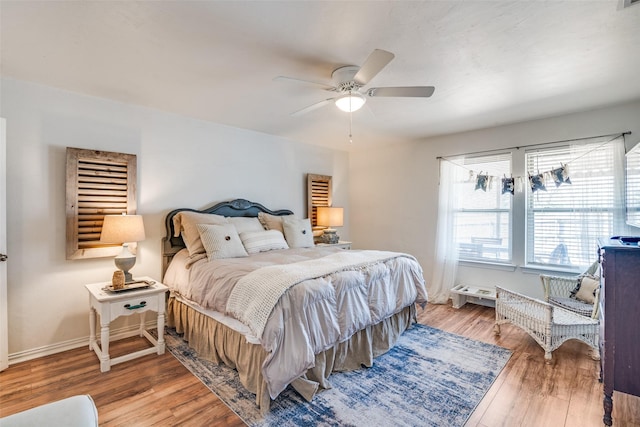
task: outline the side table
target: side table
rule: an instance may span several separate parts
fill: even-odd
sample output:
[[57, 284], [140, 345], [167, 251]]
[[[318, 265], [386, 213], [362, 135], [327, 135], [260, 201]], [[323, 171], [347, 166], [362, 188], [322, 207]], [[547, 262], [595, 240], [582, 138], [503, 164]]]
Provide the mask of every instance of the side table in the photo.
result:
[[350, 250], [352, 242], [346, 241], [340, 241], [337, 243], [317, 243], [316, 246], [321, 247], [336, 247], [341, 249]]
[[[164, 332], [165, 304], [165, 297], [169, 287], [148, 277], [140, 277], [135, 280], [154, 282], [148, 288], [117, 291], [111, 291], [104, 289], [112, 283], [104, 282], [85, 285], [89, 293], [89, 302], [90, 306], [89, 317], [90, 334], [89, 341], [89, 349], [95, 351], [100, 361], [100, 372], [106, 372], [110, 370], [111, 366], [120, 363], [152, 353], [163, 354], [165, 350]], [[131, 315], [135, 313], [140, 313], [140, 320], [139, 335], [147, 338], [154, 346], [152, 347], [110, 359], [109, 351], [110, 323], [118, 317]], [[145, 315], [147, 311], [157, 311], [157, 326], [158, 338], [156, 339], [148, 333], [145, 327]], [[100, 345], [96, 337], [96, 311], [100, 317]]]

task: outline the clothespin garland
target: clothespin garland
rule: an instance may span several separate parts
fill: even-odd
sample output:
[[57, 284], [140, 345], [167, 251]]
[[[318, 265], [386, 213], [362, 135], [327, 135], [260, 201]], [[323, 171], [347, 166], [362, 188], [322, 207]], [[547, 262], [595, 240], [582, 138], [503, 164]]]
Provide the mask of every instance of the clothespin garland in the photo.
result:
[[489, 175], [487, 174], [482, 174], [482, 171], [477, 175], [476, 180], [476, 185], [475, 190], [481, 189], [482, 190], [486, 192], [489, 184]]
[[539, 174], [535, 175], [529, 175], [529, 184], [532, 191], [533, 192], [535, 192], [539, 190], [547, 191], [544, 181], [544, 174], [537, 173]]
[[514, 195], [515, 185], [515, 179], [512, 177], [507, 178], [505, 175], [502, 179], [502, 193], [500, 194], [505, 194], [510, 193], [508, 194]]
[[571, 184], [569, 176], [568, 165], [564, 164], [565, 165], [561, 164], [561, 167], [553, 170], [551, 172], [552, 177], [554, 182], [557, 188], [563, 183], [567, 184]]

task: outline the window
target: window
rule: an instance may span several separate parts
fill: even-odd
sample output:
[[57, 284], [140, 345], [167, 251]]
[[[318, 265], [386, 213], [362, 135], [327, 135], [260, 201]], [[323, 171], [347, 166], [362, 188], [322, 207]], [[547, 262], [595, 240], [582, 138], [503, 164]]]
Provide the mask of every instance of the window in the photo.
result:
[[[624, 227], [624, 186], [622, 137], [617, 141], [599, 141], [586, 144], [527, 150], [525, 154], [527, 173], [531, 175], [538, 175], [542, 170], [546, 176], [546, 191], [541, 189], [534, 192], [528, 189], [526, 201], [526, 260], [528, 264], [543, 264], [565, 267], [585, 266], [594, 261], [597, 238], [611, 236]], [[558, 171], [562, 165], [567, 165], [567, 175], [569, 182], [555, 182], [553, 173], [548, 171]]]
[[[513, 264], [539, 268], [578, 271], [591, 264], [596, 258], [597, 239], [628, 233], [625, 221], [624, 139], [621, 135], [590, 138], [571, 142], [548, 143], [521, 149], [513, 148], [501, 153], [485, 153], [442, 160], [450, 164], [455, 172], [441, 176], [441, 191], [445, 184], [452, 190], [440, 195], [440, 214], [452, 219], [452, 232], [447, 241], [439, 241], [439, 246], [451, 243], [449, 250], [455, 251], [461, 261], [503, 264]], [[502, 179], [513, 177], [514, 194], [503, 192]], [[540, 177], [534, 192], [529, 177]]]
[[502, 182], [500, 177], [511, 177], [511, 153], [470, 157], [453, 161], [470, 171], [474, 171], [479, 176], [487, 176], [487, 183], [468, 174], [469, 179], [456, 183], [456, 190], [460, 196], [455, 222], [456, 226], [456, 238], [459, 251], [459, 257], [464, 260], [499, 262], [511, 262], [511, 214], [512, 198], [511, 194], [502, 194]]

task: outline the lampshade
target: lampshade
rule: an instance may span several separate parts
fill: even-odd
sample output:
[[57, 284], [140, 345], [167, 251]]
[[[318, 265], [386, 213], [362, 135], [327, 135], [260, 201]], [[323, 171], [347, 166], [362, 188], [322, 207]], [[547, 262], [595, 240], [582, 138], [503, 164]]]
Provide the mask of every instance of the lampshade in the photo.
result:
[[145, 234], [142, 216], [140, 215], [105, 215], [100, 240], [101, 242], [119, 244], [130, 242], [137, 242], [145, 239]]
[[317, 224], [321, 226], [333, 227], [336, 226], [343, 226], [343, 208], [339, 207], [317, 207]]
[[129, 270], [135, 265], [136, 257], [129, 249], [129, 243], [141, 241], [145, 239], [145, 234], [142, 216], [138, 215], [106, 215], [104, 218], [100, 241], [106, 243], [122, 244], [122, 252], [113, 259], [117, 268], [124, 272], [125, 283], [133, 282], [133, 278]]
[[356, 92], [354, 93], [350, 92], [349, 94], [343, 96], [336, 99], [335, 102], [336, 106], [341, 110], [345, 112], [351, 112], [359, 110], [364, 104], [366, 100], [361, 94]]

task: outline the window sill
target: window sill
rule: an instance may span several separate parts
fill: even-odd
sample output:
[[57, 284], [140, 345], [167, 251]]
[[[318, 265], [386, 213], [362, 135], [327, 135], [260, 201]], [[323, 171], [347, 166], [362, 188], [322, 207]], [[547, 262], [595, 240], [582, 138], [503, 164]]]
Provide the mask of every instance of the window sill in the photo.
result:
[[521, 271], [526, 274], [534, 274], [539, 275], [539, 274], [562, 275], [568, 275], [566, 276], [578, 275], [582, 273], [582, 271], [574, 269], [570, 269], [558, 267], [547, 266], [543, 265], [530, 264], [521, 267]]
[[506, 263], [491, 262], [481, 261], [463, 260], [459, 260], [458, 265], [468, 267], [481, 268], [492, 269], [506, 271], [516, 271], [517, 265]]

